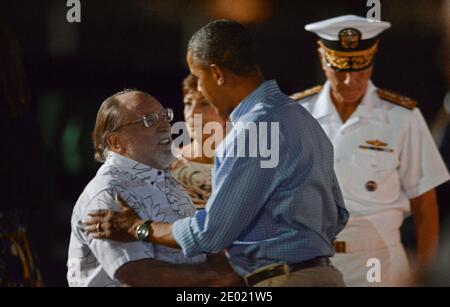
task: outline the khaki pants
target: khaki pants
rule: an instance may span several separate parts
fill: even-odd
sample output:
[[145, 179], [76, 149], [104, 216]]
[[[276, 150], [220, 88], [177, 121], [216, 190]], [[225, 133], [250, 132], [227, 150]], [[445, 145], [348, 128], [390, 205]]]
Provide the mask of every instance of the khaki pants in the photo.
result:
[[345, 287], [345, 286], [341, 272], [332, 266], [318, 266], [289, 273], [289, 275], [281, 275], [273, 278], [267, 279], [253, 286], [255, 287]]

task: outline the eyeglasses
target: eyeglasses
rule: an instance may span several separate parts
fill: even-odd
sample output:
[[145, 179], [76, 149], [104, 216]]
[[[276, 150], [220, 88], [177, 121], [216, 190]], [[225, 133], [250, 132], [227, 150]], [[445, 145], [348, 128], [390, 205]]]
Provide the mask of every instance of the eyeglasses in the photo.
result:
[[126, 126], [132, 125], [138, 123], [143, 122], [146, 128], [147, 127], [148, 128], [154, 125], [161, 119], [163, 119], [166, 123], [170, 123], [173, 120], [174, 116], [173, 110], [170, 108], [163, 108], [159, 114], [154, 112], [135, 121], [125, 124], [122, 125], [113, 130], [112, 132], [117, 131], [122, 128]]

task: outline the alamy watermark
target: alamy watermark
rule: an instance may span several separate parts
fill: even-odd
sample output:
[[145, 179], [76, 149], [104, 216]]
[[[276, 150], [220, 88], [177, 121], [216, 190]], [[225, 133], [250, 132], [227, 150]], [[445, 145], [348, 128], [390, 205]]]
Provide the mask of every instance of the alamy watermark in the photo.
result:
[[81, 4], [80, 0], [69, 0], [66, 2], [66, 6], [69, 7], [68, 12], [67, 10], [66, 18], [67, 22], [72, 23], [80, 23], [81, 21]]
[[367, 15], [366, 16], [369, 21], [373, 22], [377, 22], [381, 21], [381, 4], [380, 0], [368, 0], [366, 4], [367, 7], [371, 7], [367, 13]]
[[[81, 0], [67, 0], [66, 5], [69, 8], [67, 12], [66, 17], [67, 22], [72, 23], [81, 23]], [[367, 0], [366, 6], [370, 8], [366, 15], [368, 20], [373, 22], [377, 22], [381, 21], [381, 0]]]
[[381, 283], [381, 263], [380, 259], [376, 258], [369, 258], [366, 265], [369, 269], [370, 268], [367, 272], [366, 277], [368, 282], [371, 283]]
[[[183, 153], [186, 158], [205, 157], [211, 158], [216, 157], [238, 157], [259, 158], [261, 168], [273, 168], [277, 167], [279, 163], [280, 144], [280, 133], [279, 122], [237, 122], [232, 124], [228, 121], [225, 127], [216, 122], [209, 122], [203, 125], [201, 114], [194, 114], [193, 133], [198, 136], [203, 135], [210, 135], [204, 141], [202, 137], [196, 137], [201, 149]], [[185, 122], [177, 122], [172, 125], [172, 134], [181, 134], [175, 138], [172, 144], [172, 152], [175, 156], [179, 148], [185, 146], [191, 142], [191, 136]]]

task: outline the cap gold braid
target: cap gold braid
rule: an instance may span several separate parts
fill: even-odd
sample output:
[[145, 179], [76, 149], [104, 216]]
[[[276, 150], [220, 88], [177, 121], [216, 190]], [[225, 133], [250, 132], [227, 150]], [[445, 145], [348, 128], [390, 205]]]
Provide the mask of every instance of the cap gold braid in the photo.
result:
[[325, 46], [322, 41], [318, 40], [318, 44], [320, 48], [323, 48], [325, 56], [327, 62], [333, 69], [342, 70], [352, 71], [365, 69], [371, 65], [373, 61], [375, 55], [378, 49], [379, 41], [376, 42], [373, 46], [368, 49], [359, 51], [352, 51], [346, 52], [333, 50]]

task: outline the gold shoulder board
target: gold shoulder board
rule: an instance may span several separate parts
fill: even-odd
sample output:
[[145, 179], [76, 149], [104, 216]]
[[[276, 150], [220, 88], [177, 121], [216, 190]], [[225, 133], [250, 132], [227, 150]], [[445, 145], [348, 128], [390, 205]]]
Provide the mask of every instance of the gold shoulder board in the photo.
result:
[[319, 85], [301, 92], [296, 93], [292, 95], [291, 94], [291, 98], [295, 100], [299, 100], [316, 94], [320, 92], [321, 91], [323, 87], [322, 85]]
[[377, 92], [378, 96], [382, 99], [410, 110], [413, 110], [418, 104], [418, 102], [408, 97], [403, 96], [391, 91], [383, 89], [378, 89]]

